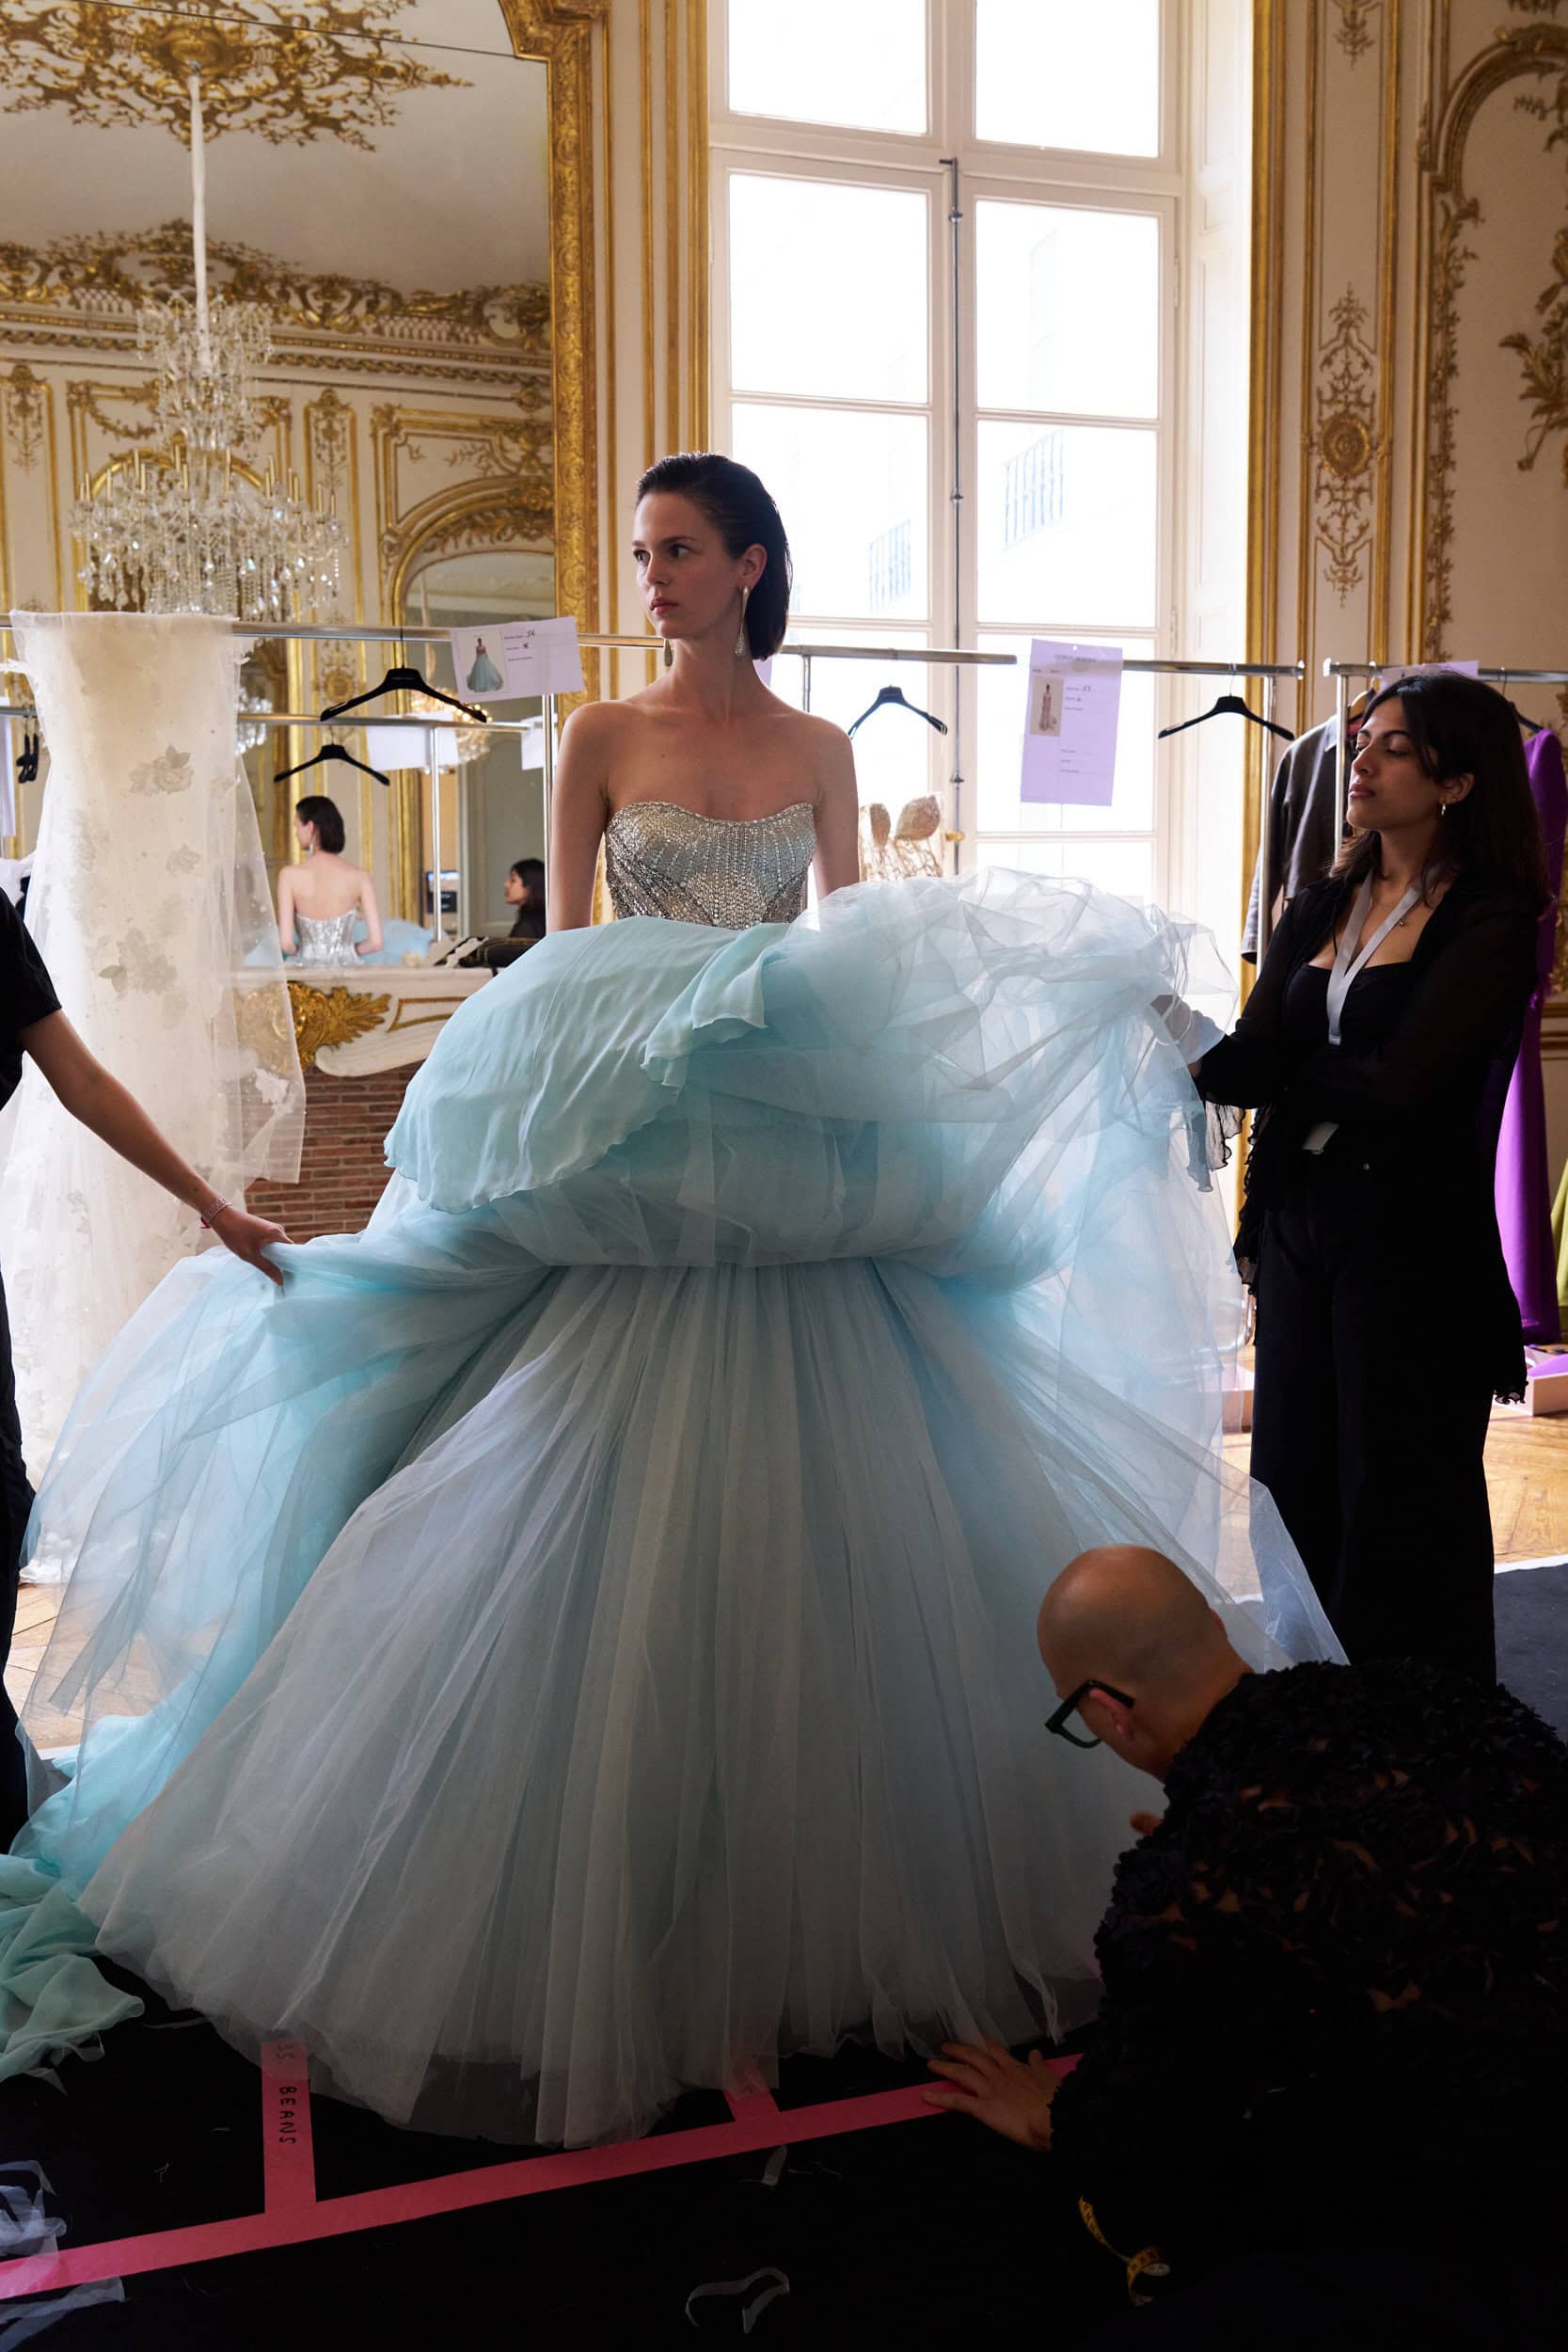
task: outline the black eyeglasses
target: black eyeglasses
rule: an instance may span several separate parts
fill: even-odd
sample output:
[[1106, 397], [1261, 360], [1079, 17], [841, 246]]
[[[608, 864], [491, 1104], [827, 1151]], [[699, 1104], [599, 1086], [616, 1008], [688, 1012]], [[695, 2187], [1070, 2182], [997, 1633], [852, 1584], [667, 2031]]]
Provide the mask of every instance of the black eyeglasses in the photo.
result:
[[1069, 1721], [1085, 1696], [1097, 1692], [1128, 1708], [1135, 1703], [1131, 1695], [1097, 1678], [1084, 1680], [1063, 1702], [1046, 1721], [1045, 1727], [1049, 1733], [1061, 1737], [1080, 1748], [1090, 1749], [1101, 1743], [1098, 1738], [1082, 1736], [1069, 1727]]

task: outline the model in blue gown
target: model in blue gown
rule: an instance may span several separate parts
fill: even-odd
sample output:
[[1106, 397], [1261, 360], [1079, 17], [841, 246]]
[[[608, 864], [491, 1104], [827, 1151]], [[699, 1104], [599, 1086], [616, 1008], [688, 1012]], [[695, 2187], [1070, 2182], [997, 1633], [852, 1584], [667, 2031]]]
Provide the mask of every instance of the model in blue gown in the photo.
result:
[[491, 660], [481, 638], [477, 643], [474, 660], [467, 674], [467, 688], [474, 693], [493, 693], [501, 688], [504, 682], [502, 674]]
[[1220, 1462], [1220, 1348], [1237, 1302], [1221, 1207], [1192, 1175], [1197, 1103], [1154, 1001], [1183, 989], [1190, 941], [1164, 918], [1088, 889], [1001, 872], [843, 890], [799, 921], [814, 839], [810, 803], [749, 825], [644, 802], [617, 812], [606, 841], [620, 922], [551, 935], [459, 1010], [414, 1082], [388, 1144], [395, 1177], [366, 1232], [279, 1250], [283, 1291], [223, 1258], [184, 1263], [134, 1320], [83, 1391], [41, 1488], [34, 1537], [76, 1564], [25, 1720], [54, 1786], [0, 1872], [0, 2013], [13, 2071], [81, 2042], [135, 2006], [92, 1966], [95, 1947], [248, 2047], [285, 2032], [309, 2044], [319, 2083], [403, 2122], [531, 2139], [582, 2141], [640, 2129], [680, 2090], [864, 2032], [891, 2050], [952, 2035], [1013, 2042], [1093, 2007], [1092, 1934], [1141, 1784], [1110, 1757], [1048, 1740], [1032, 1621], [1050, 1576], [1088, 1543], [1131, 1538], [1172, 1551], [1211, 1592], [1258, 1664], [1335, 1651], [1268, 1502]]

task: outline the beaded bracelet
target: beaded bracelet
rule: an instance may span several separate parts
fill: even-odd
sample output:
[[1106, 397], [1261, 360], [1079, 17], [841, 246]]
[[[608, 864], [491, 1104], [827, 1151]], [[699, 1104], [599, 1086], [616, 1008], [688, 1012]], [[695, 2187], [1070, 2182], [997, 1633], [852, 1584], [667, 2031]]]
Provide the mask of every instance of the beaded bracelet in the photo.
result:
[[212, 1205], [208, 1211], [200, 1216], [199, 1221], [201, 1228], [211, 1230], [217, 1217], [232, 1205], [227, 1200], [220, 1199]]

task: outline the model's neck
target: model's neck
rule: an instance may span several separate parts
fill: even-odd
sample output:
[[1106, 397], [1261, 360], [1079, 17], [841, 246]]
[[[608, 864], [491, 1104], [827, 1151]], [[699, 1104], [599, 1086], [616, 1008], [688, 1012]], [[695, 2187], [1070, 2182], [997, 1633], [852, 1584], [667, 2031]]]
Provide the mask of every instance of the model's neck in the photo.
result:
[[730, 720], [765, 698], [766, 693], [751, 658], [734, 653], [735, 641], [726, 628], [722, 635], [677, 641], [670, 678], [673, 691], [683, 702], [698, 707], [707, 718], [720, 722]]
[[1398, 897], [1420, 883], [1430, 865], [1437, 830], [1435, 820], [1419, 827], [1380, 833], [1379, 876], [1390, 896]]

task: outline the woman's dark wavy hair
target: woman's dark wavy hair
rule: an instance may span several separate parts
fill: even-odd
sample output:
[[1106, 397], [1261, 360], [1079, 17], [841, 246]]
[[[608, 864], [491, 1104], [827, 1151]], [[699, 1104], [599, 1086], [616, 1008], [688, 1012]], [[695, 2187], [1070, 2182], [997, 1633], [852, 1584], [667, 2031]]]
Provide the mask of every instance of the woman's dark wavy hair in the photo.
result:
[[[1436, 670], [1410, 675], [1381, 691], [1368, 705], [1361, 724], [1384, 703], [1400, 701], [1406, 732], [1424, 772], [1436, 783], [1468, 774], [1474, 779], [1471, 790], [1440, 818], [1422, 885], [1428, 897], [1435, 884], [1461, 872], [1521, 891], [1543, 912], [1549, 901], [1543, 832], [1530, 792], [1519, 722], [1509, 701], [1491, 686], [1457, 673]], [[1369, 830], [1343, 845], [1331, 869], [1336, 878], [1354, 886], [1380, 867], [1381, 837]]]
[[777, 506], [760, 478], [747, 467], [714, 452], [674, 453], [658, 460], [641, 476], [636, 492], [638, 501], [650, 495], [672, 494], [686, 497], [700, 508], [719, 532], [728, 553], [736, 559], [754, 544], [764, 548], [767, 565], [748, 598], [745, 628], [752, 658], [763, 660], [776, 653], [784, 642], [793, 581], [792, 563], [787, 538]]
[[297, 803], [294, 813], [297, 819], [316, 824], [319, 848], [332, 853], [341, 853], [345, 844], [345, 829], [340, 807], [327, 796], [308, 794]]

